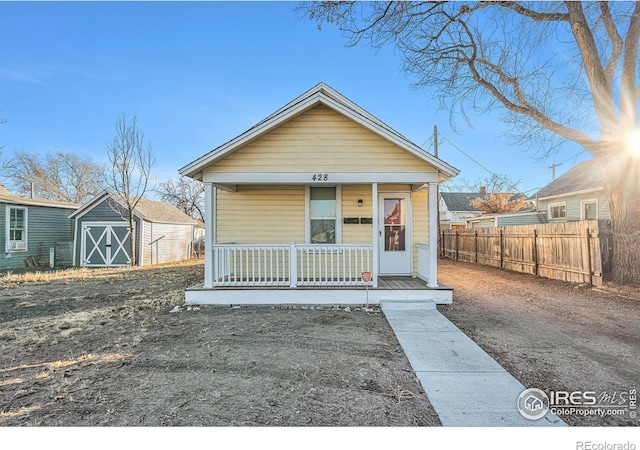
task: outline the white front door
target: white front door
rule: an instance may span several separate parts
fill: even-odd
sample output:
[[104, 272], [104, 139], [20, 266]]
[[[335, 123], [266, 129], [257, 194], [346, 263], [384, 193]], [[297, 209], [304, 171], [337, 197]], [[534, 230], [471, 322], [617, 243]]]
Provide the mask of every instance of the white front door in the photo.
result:
[[412, 275], [413, 271], [412, 262], [411, 201], [411, 195], [408, 191], [399, 193], [379, 193], [379, 240], [380, 252], [379, 271], [381, 275]]

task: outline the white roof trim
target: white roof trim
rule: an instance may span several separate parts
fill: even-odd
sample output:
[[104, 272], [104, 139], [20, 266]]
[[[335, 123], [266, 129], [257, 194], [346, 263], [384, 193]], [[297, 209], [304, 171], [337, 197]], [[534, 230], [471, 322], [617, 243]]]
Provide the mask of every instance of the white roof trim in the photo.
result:
[[12, 199], [0, 198], [0, 203], [12, 204], [14, 205], [29, 206], [48, 207], [66, 209], [77, 209], [78, 206], [69, 205], [53, 204], [40, 202], [36, 199], [32, 201], [29, 199]]
[[459, 171], [452, 166], [428, 153], [351, 101], [323, 83], [321, 83], [299, 96], [245, 132], [180, 169], [179, 173], [184, 176], [195, 177], [207, 166], [240, 147], [258, 138], [266, 132], [321, 103], [328, 106], [359, 124], [431, 165], [439, 171], [450, 177], [458, 175]]

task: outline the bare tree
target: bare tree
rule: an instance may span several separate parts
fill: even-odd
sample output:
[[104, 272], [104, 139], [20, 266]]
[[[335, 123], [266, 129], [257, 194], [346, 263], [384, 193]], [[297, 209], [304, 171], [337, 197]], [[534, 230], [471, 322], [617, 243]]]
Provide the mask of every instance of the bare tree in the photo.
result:
[[364, 40], [375, 49], [392, 44], [403, 56], [403, 68], [418, 87], [433, 87], [442, 107], [450, 110], [452, 123], [456, 117], [468, 118], [464, 112], [470, 108], [483, 112], [497, 107], [503, 114], [503, 120], [512, 125], [511, 134], [541, 157], [551, 155], [562, 142], [573, 141], [591, 153], [601, 168], [612, 216], [614, 252], [612, 267], [614, 279], [619, 282], [640, 282], [640, 182], [640, 157], [634, 156], [626, 144], [638, 121], [638, 101], [640, 94], [638, 62], [638, 50], [640, 34], [640, 2], [526, 2], [504, 1], [469, 2], [323, 2], [306, 2], [300, 8], [314, 21], [335, 23], [349, 40], [347, 45], [355, 45]]
[[122, 215], [124, 220], [128, 220], [130, 233], [130, 252], [132, 264], [136, 264], [136, 250], [135, 246], [136, 234], [134, 211], [139, 202], [147, 190], [150, 176], [150, 171], [155, 162], [151, 145], [144, 142], [144, 134], [137, 126], [137, 117], [134, 115], [132, 122], [128, 123], [127, 118], [123, 115], [117, 119], [115, 125], [116, 135], [111, 143], [107, 144], [110, 167], [107, 184], [124, 207], [124, 211], [116, 206], [113, 207]]
[[160, 183], [156, 191], [160, 196], [161, 200], [172, 204], [186, 214], [196, 219], [204, 220], [203, 209], [203, 205], [204, 185], [199, 181], [185, 177], [181, 177], [176, 180], [170, 180]]
[[33, 193], [36, 198], [75, 203], [82, 203], [103, 189], [104, 183], [104, 168], [88, 158], [84, 158], [69, 152], [59, 152], [47, 153], [44, 157], [24, 151], [18, 151], [14, 157], [6, 163], [4, 174], [16, 192], [21, 195], [27, 197]]

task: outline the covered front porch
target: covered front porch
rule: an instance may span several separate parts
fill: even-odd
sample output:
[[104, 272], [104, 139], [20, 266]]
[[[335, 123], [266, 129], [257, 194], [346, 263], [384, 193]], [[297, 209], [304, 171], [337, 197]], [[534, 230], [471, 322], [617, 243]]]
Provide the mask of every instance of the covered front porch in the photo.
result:
[[[256, 188], [247, 187], [245, 195], [234, 196], [239, 187], [233, 190], [225, 189], [210, 183], [205, 183], [205, 202], [212, 219], [206, 225], [205, 275], [204, 283], [186, 290], [186, 302], [190, 304], [214, 304], [229, 305], [252, 304], [379, 304], [381, 300], [428, 301], [439, 303], [452, 303], [452, 288], [437, 283], [437, 233], [427, 231], [436, 229], [436, 191], [437, 182], [433, 182], [403, 186], [372, 183], [367, 188], [369, 195], [363, 195], [363, 187], [352, 184], [342, 184], [336, 190], [337, 201], [336, 226], [330, 230], [330, 234], [342, 237], [357, 235], [368, 244], [333, 243], [329, 244], [313, 243], [312, 231], [306, 229], [305, 243], [293, 242], [274, 244], [214, 243], [214, 237], [224, 234], [216, 228], [223, 228], [224, 221], [218, 218], [217, 205], [227, 203], [216, 197], [226, 196], [237, 205], [254, 202]], [[302, 213], [312, 209], [308, 185]], [[356, 225], [350, 223], [358, 212], [371, 217], [364, 220], [359, 217]], [[268, 224], [269, 211], [265, 209], [262, 219]], [[285, 194], [295, 203], [290, 189]], [[422, 217], [428, 222], [420, 224], [416, 219]], [[278, 188], [267, 196], [274, 198]], [[312, 215], [308, 214], [305, 222], [310, 222]], [[260, 188], [263, 196], [266, 188]], [[417, 241], [421, 236], [426, 241]]]

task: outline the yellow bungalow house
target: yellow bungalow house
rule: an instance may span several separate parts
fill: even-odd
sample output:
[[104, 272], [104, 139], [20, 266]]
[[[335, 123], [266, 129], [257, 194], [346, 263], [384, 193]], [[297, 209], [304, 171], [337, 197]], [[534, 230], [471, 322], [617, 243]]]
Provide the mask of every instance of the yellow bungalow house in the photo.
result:
[[205, 265], [204, 284], [186, 290], [186, 302], [193, 304], [377, 304], [382, 300], [409, 300], [451, 303], [452, 289], [437, 282], [437, 184], [458, 174], [458, 170], [425, 151], [324, 83], [320, 83], [279, 109], [245, 132], [182, 168], [179, 174], [201, 180], [205, 187]]

